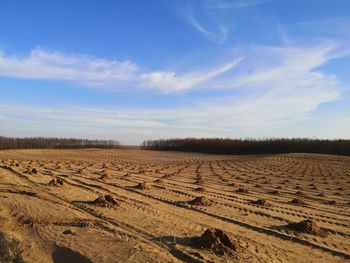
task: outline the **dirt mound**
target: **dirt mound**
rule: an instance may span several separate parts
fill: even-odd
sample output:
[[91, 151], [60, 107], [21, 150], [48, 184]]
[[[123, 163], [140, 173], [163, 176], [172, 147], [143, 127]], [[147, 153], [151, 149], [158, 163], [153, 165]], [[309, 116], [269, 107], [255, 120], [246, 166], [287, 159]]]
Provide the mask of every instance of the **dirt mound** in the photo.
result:
[[194, 190], [200, 192], [204, 192], [207, 190], [203, 187], [198, 187]]
[[88, 203], [90, 203], [90, 204], [102, 207], [111, 207], [115, 205], [117, 205], [117, 201], [115, 201], [113, 197], [110, 195], [100, 195], [99, 197], [94, 200]]
[[197, 197], [187, 203], [194, 205], [199, 205], [208, 206], [212, 204], [212, 201], [205, 196], [199, 196], [201, 197]]
[[164, 180], [162, 179], [158, 179], [153, 182], [157, 183], [162, 184], [164, 183]]
[[61, 178], [53, 178], [48, 184], [48, 185], [53, 186], [61, 186], [65, 183], [64, 182]]
[[145, 174], [145, 170], [141, 167], [140, 169], [139, 167], [138, 174]]
[[199, 248], [204, 248], [209, 250], [213, 252], [218, 255], [233, 254], [235, 254], [243, 251], [242, 247], [237, 240], [233, 240], [223, 231], [219, 229], [215, 228], [208, 228], [201, 236], [194, 239], [194, 245]]
[[151, 189], [151, 185], [146, 182], [142, 182], [135, 186], [136, 189], [144, 190], [148, 190]]
[[298, 191], [294, 194], [301, 196], [306, 196], [306, 194], [305, 193], [301, 191]]
[[308, 204], [307, 203], [301, 199], [297, 198], [295, 198], [289, 202], [291, 204], [303, 206]]
[[79, 174], [83, 175], [84, 173], [85, 175], [85, 171], [82, 167], [81, 169], [78, 169], [76, 173]]
[[257, 205], [269, 207], [272, 206], [271, 203], [270, 203], [264, 199], [259, 199], [255, 201], [251, 201], [251, 204], [255, 204]]
[[335, 200], [330, 200], [326, 202], [328, 203], [326, 204], [333, 205], [338, 205], [338, 202]]
[[24, 262], [20, 254], [19, 243], [19, 241], [11, 237], [6, 233], [4, 232], [0, 232], [0, 263], [5, 263], [12, 262], [17, 263]]
[[33, 175], [33, 173], [31, 169], [30, 168], [26, 168], [24, 171], [25, 174]]
[[108, 173], [108, 171], [104, 169], [104, 170], [101, 171], [100, 175], [101, 175], [100, 179], [108, 179], [112, 177], [110, 173], [109, 171]]
[[242, 187], [240, 188], [237, 190], [236, 189], [236, 193], [248, 193], [250, 192], [246, 189]]
[[53, 253], [52, 254], [52, 259], [54, 263], [70, 262], [85, 263], [91, 263], [92, 261], [90, 259], [83, 255], [77, 252], [76, 252], [69, 248], [65, 247], [57, 247]]
[[322, 229], [312, 220], [308, 219], [297, 223], [291, 223], [286, 226], [286, 227], [299, 232], [302, 232], [315, 235], [317, 236], [324, 237], [328, 235], [328, 232]]
[[200, 185], [204, 183], [203, 179], [202, 178], [198, 178], [200, 179], [197, 179], [195, 183]]

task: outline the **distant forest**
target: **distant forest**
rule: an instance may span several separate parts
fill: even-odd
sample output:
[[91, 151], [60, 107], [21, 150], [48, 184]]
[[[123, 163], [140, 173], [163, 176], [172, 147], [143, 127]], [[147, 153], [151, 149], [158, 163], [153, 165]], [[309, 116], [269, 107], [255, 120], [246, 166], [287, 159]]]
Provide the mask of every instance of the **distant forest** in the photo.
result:
[[350, 140], [345, 140], [341, 139], [335, 140], [313, 139], [304, 138], [282, 139], [234, 139], [212, 138], [205, 138], [201, 139], [191, 138], [187, 138], [183, 139], [167, 139], [149, 140], [142, 143], [141, 148], [147, 150], [154, 150], [175, 151], [192, 152], [218, 154], [240, 154], [244, 155], [251, 154], [266, 154], [289, 153], [316, 153], [325, 154], [350, 155]]
[[120, 148], [120, 142], [113, 140], [92, 140], [84, 139], [62, 138], [46, 138], [42, 137], [24, 138], [0, 137], [0, 150], [5, 149], [60, 149], [83, 148]]

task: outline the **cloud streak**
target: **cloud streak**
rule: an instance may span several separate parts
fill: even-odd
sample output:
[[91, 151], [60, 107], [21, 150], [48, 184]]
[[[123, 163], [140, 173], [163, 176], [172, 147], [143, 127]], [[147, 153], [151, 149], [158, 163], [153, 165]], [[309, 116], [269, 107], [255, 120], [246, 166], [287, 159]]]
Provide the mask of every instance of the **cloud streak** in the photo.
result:
[[[278, 47], [256, 46], [251, 49], [236, 51], [239, 55], [237, 59], [210, 70], [200, 68], [184, 74], [166, 71], [143, 72], [137, 64], [130, 62], [118, 62], [82, 56], [65, 55], [55, 52], [51, 53], [36, 49], [26, 59], [2, 55], [0, 59], [0, 75], [15, 78], [42, 79], [56, 79], [77, 82], [92, 86], [121, 87], [119, 85], [132, 86], [138, 89], [151, 89], [142, 92], [168, 92], [166, 96], [177, 96], [169, 92], [188, 91], [205, 87], [215, 98], [198, 100], [188, 106], [180, 106], [164, 109], [139, 107], [135, 109], [126, 108], [112, 109], [77, 107], [44, 108], [12, 104], [0, 103], [1, 127], [12, 127], [32, 129], [41, 126], [51, 130], [51, 136], [55, 136], [55, 132], [60, 129], [72, 133], [79, 131], [83, 134], [87, 129], [89, 134], [93, 131], [101, 135], [123, 132], [127, 135], [131, 132], [141, 131], [145, 138], [155, 136], [163, 137], [176, 136], [232, 136], [235, 129], [245, 133], [258, 130], [266, 130], [290, 125], [303, 120], [324, 103], [335, 101], [341, 97], [343, 86], [336, 77], [322, 73], [319, 69], [333, 59], [349, 55], [335, 43], [328, 42], [310, 47]], [[225, 97], [217, 91], [226, 89]]]
[[36, 47], [28, 57], [20, 58], [16, 56], [7, 56], [0, 53], [0, 76], [15, 78], [29, 79], [58, 80], [77, 82], [88, 86], [112, 89], [116, 90], [126, 88], [153, 89], [166, 92], [186, 91], [197, 87], [204, 82], [209, 80], [231, 69], [239, 63], [240, 59], [235, 60], [222, 66], [215, 67], [209, 70], [198, 71], [181, 74], [175, 72], [163, 71], [145, 72], [136, 64], [129, 61], [117, 62], [119, 61], [102, 59], [81, 55], [68, 55], [57, 52], [48, 52]]
[[219, 9], [223, 10], [231, 9], [244, 8], [256, 5], [262, 4], [267, 2], [269, 0], [235, 0], [231, 1], [225, 0], [217, 0], [210, 2], [210, 8], [213, 9]]
[[225, 43], [228, 37], [229, 31], [228, 27], [225, 26], [221, 24], [215, 24], [213, 31], [210, 31], [203, 26], [199, 22], [195, 16], [192, 10], [191, 10], [185, 15], [186, 19], [189, 24], [206, 38], [211, 41], [218, 44], [222, 44]]
[[250, 8], [257, 5], [261, 5], [269, 0], [213, 0], [205, 1], [197, 1], [195, 7], [191, 6], [187, 6], [187, 9], [182, 10], [180, 14], [190, 26], [207, 39], [212, 42], [220, 45], [224, 44], [228, 41], [230, 32], [231, 32], [237, 27], [238, 23], [237, 17], [242, 8]]

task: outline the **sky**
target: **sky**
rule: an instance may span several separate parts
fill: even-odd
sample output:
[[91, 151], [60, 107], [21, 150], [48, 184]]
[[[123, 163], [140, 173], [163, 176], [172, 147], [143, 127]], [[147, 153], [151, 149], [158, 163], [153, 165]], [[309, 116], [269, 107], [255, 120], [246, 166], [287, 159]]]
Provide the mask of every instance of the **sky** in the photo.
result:
[[0, 136], [30, 137], [34, 136], [115, 139], [124, 144], [138, 144], [147, 139], [189, 137], [259, 138], [281, 137], [340, 138], [350, 139], [350, 0], [154, 0], [150, 1], [130, 0], [126, 1], [116, 0], [48, 0], [0, 0]]

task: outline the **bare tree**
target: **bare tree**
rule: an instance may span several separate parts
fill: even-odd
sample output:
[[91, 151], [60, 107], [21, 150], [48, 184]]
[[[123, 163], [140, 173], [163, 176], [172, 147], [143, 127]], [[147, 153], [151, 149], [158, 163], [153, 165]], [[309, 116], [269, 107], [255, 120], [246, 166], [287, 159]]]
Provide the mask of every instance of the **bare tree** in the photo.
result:
[[335, 140], [300, 138], [285, 139], [281, 138], [261, 139], [235, 139], [213, 138], [204, 138], [200, 139], [192, 138], [186, 138], [184, 139], [169, 139], [165, 140], [161, 139], [144, 141], [141, 146], [142, 149], [153, 150], [181, 151], [192, 152], [196, 152], [218, 154], [268, 154], [301, 152], [306, 153], [317, 153], [343, 155], [350, 155], [350, 140], [345, 140], [341, 139]]
[[82, 148], [120, 148], [120, 143], [115, 140], [93, 140], [85, 139], [63, 138], [47, 138], [41, 137], [25, 138], [21, 138], [1, 137], [0, 135], [0, 149], [47, 149]]

